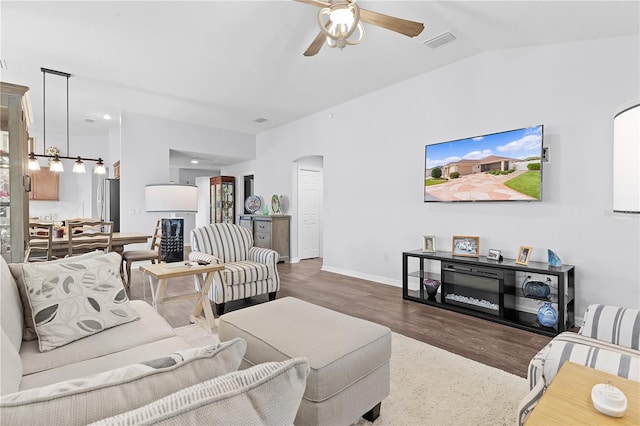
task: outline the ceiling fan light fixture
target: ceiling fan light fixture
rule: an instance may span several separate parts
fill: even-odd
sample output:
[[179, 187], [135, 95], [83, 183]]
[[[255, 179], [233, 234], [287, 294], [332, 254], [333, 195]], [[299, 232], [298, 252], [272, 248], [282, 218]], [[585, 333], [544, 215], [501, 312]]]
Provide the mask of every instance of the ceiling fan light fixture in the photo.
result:
[[[327, 36], [326, 40], [328, 46], [343, 48], [347, 45], [355, 45], [360, 43], [364, 37], [364, 28], [360, 21], [360, 10], [353, 0], [348, 2], [334, 3], [329, 7], [321, 9], [318, 15], [318, 21], [322, 32]], [[352, 36], [357, 31], [357, 37], [352, 38]]]

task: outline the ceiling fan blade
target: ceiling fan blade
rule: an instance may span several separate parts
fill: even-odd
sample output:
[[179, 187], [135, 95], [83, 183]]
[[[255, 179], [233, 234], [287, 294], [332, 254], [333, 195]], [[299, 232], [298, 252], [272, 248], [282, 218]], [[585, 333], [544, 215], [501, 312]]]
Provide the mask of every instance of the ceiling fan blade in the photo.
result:
[[326, 7], [330, 7], [331, 5], [331, 3], [318, 0], [295, 0], [295, 1], [311, 5], [324, 8]]
[[303, 55], [307, 57], [316, 55], [320, 50], [324, 43], [326, 39], [326, 35], [321, 31], [316, 37], [308, 48], [303, 54]]
[[360, 8], [360, 17], [361, 21], [381, 27], [410, 37], [414, 37], [420, 34], [424, 29], [424, 24], [399, 18], [394, 17]]

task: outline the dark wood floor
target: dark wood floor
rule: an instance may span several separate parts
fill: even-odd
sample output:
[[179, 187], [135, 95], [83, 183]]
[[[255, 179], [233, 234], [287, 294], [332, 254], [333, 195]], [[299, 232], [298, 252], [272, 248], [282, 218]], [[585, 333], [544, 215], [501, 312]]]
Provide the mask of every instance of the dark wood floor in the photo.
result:
[[[403, 300], [401, 288], [386, 285], [328, 272], [321, 271], [322, 259], [309, 259], [299, 263], [278, 265], [282, 285], [277, 297], [294, 297], [347, 314], [385, 325], [395, 332], [525, 378], [529, 360], [545, 345], [550, 341], [549, 337], [434, 307]], [[189, 314], [193, 307], [192, 302], [178, 302], [160, 306], [159, 311], [173, 327], [187, 325]], [[193, 289], [193, 280], [186, 279], [173, 279], [168, 287], [167, 295], [177, 294]], [[142, 299], [142, 273], [135, 271], [130, 295], [131, 299]], [[267, 301], [267, 295], [244, 301], [227, 304], [228, 311]], [[147, 285], [146, 300], [152, 302]]]

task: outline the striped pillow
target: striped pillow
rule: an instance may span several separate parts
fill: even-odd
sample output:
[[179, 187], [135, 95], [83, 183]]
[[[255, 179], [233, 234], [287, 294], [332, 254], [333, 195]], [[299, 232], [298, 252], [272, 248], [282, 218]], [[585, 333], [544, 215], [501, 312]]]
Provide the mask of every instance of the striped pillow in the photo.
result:
[[297, 358], [281, 362], [269, 362], [244, 370], [231, 373], [184, 389], [138, 409], [105, 419], [92, 424], [96, 426], [116, 425], [147, 425], [161, 422], [169, 424], [243, 424], [250, 425], [257, 424], [292, 425], [295, 418], [306, 386], [306, 379], [310, 370], [306, 358]]
[[581, 335], [608, 342], [636, 350], [640, 349], [640, 311], [634, 309], [603, 305], [599, 304], [593, 304], [588, 306], [585, 313], [584, 324], [580, 331]]

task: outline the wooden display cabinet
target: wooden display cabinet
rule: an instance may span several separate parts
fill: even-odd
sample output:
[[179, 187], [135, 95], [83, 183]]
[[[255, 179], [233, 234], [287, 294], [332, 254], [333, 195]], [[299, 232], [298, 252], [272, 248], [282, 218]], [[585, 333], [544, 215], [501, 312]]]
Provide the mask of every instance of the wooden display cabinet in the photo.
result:
[[235, 178], [231, 176], [218, 176], [210, 178], [210, 223], [235, 223]]
[[31, 108], [28, 87], [1, 82], [0, 87], [1, 96], [0, 125], [0, 253], [7, 262], [22, 262], [24, 257], [25, 243], [27, 236], [27, 231], [29, 200], [27, 194], [29, 179], [25, 172], [27, 168], [27, 147], [28, 135], [27, 128], [29, 121]]

